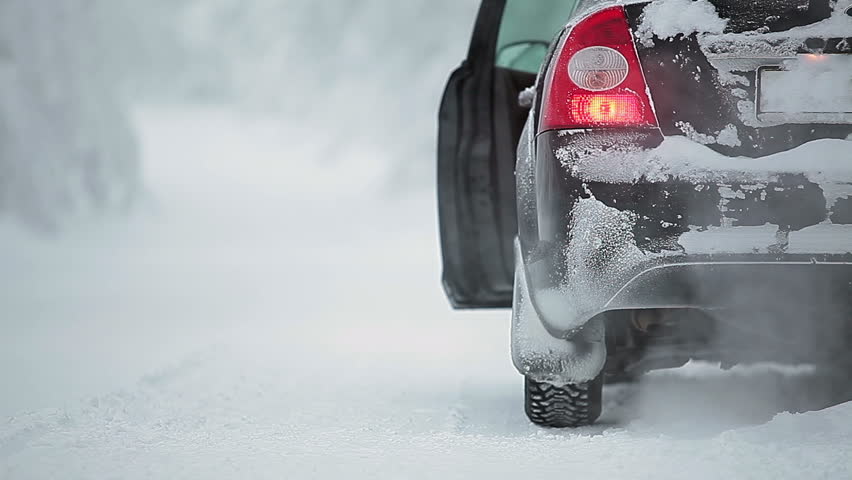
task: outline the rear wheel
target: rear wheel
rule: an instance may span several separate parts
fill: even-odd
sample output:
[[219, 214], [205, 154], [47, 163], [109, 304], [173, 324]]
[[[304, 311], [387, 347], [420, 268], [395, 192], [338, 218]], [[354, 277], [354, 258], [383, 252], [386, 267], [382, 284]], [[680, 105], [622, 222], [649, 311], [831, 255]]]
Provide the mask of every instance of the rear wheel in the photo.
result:
[[525, 377], [525, 410], [530, 421], [540, 426], [555, 428], [578, 427], [590, 425], [600, 416], [602, 405], [603, 374], [599, 374], [594, 380], [578, 384], [571, 384], [559, 386]]

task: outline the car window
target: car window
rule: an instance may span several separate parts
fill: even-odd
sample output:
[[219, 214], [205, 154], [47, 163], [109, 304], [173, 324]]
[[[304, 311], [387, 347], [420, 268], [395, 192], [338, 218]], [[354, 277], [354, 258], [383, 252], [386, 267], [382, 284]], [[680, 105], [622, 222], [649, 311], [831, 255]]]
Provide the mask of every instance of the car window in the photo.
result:
[[546, 55], [550, 42], [566, 23], [576, 9], [579, 0], [507, 0], [498, 37], [496, 64], [500, 67], [533, 73], [537, 73]]

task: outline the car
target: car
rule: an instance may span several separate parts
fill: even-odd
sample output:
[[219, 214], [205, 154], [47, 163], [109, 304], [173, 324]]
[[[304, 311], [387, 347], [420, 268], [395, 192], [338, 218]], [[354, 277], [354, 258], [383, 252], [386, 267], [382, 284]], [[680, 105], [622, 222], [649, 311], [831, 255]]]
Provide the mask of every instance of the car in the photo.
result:
[[852, 2], [848, 0], [680, 0], [629, 1], [585, 0], [482, 0], [466, 59], [450, 76], [440, 105], [437, 155], [439, 219], [445, 293], [455, 309], [512, 308], [511, 345], [513, 364], [524, 377], [525, 413], [533, 423], [548, 427], [578, 427], [594, 423], [601, 413], [604, 382], [636, 379], [649, 370], [681, 366], [691, 360], [719, 362], [723, 367], [754, 362], [810, 363], [819, 367], [849, 369], [852, 340], [852, 94]]

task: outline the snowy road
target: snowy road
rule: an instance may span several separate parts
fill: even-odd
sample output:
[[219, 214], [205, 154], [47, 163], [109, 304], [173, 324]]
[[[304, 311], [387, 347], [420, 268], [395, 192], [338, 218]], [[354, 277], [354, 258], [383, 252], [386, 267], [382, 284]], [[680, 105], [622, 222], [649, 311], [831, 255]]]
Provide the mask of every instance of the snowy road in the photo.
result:
[[434, 207], [429, 193], [403, 198], [380, 191], [381, 162], [349, 155], [322, 165], [312, 161], [313, 144], [294, 141], [293, 132], [272, 121], [251, 120], [214, 110], [143, 110], [138, 116], [150, 196], [134, 219], [83, 228], [56, 240], [36, 239], [10, 225], [2, 225], [2, 300], [5, 310], [0, 341], [0, 478], [546, 478], [852, 478], [852, 403], [800, 415], [778, 412], [824, 408], [827, 383], [804, 368], [753, 367], [723, 373], [705, 364], [653, 375], [637, 386], [607, 388], [605, 413], [600, 425], [575, 431], [545, 431], [529, 425], [521, 410], [521, 383], [509, 360], [508, 316], [505, 312], [451, 313], [439, 289]]

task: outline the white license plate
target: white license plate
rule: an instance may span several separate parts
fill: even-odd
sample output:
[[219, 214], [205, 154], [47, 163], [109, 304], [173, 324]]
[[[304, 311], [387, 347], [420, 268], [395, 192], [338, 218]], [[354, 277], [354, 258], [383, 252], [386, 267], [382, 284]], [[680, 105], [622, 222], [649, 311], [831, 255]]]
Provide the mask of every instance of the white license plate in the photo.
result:
[[800, 55], [794, 60], [789, 60], [780, 68], [764, 68], [759, 71], [758, 98], [758, 118], [765, 120], [841, 123], [852, 122], [852, 55]]

